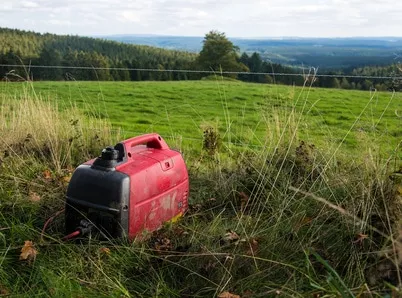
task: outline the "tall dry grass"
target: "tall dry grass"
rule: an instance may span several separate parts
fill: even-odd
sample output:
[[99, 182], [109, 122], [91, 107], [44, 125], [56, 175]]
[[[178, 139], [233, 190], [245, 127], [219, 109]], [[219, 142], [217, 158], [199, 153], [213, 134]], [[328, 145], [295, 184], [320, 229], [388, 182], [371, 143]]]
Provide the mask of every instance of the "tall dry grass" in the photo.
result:
[[64, 168], [74, 166], [94, 156], [104, 145], [114, 144], [119, 138], [119, 130], [112, 130], [109, 120], [84, 115], [77, 107], [72, 104], [66, 109], [61, 109], [56, 100], [48, 99], [35, 93], [29, 84], [22, 91], [11, 98], [4, 95], [0, 100], [0, 152], [5, 156], [14, 156], [16, 161], [18, 156], [20, 161], [34, 157], [46, 163], [52, 170], [59, 172]]
[[[267, 131], [264, 139], [260, 140], [261, 149], [242, 149], [236, 153], [230, 144], [216, 150], [213, 155], [203, 159], [204, 165], [195, 167], [192, 173], [194, 183], [192, 191], [199, 200], [198, 210], [215, 210], [207, 234], [212, 235], [225, 229], [237, 231], [246, 243], [263, 242], [264, 247], [253, 255], [255, 261], [247, 266], [255, 280], [245, 277], [236, 282], [236, 265], [222, 266], [222, 270], [231, 271], [223, 275], [219, 285], [226, 285], [219, 290], [241, 287], [238, 283], [252, 284], [260, 279], [270, 280], [271, 286], [267, 293], [277, 288], [286, 289], [290, 295], [295, 288], [301, 290], [306, 283], [317, 290], [318, 295], [330, 295], [348, 297], [386, 293], [400, 293], [402, 258], [401, 226], [402, 206], [401, 201], [402, 181], [401, 176], [402, 164], [398, 153], [402, 148], [397, 148], [392, 156], [380, 156], [377, 149], [378, 144], [368, 142], [364, 137], [359, 140], [360, 152], [359, 156], [351, 156], [340, 147], [342, 143], [334, 147], [316, 146], [313, 140], [299, 139], [298, 128], [305, 124], [302, 114], [295, 109], [287, 110], [270, 109], [269, 115], [262, 115]], [[293, 100], [302, 102], [308, 98], [307, 91]], [[217, 137], [207, 135], [212, 141]], [[240, 260], [245, 256], [236, 255]], [[364, 111], [356, 119], [356, 124]], [[233, 158], [226, 158], [229, 153]]]

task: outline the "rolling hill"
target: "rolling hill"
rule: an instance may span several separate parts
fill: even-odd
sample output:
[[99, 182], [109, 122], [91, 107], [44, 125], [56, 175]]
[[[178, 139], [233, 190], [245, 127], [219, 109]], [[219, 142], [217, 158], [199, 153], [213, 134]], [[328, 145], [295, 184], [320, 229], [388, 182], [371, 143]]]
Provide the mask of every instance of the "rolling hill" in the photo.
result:
[[[301, 66], [299, 65], [319, 67], [327, 70], [331, 69], [334, 70], [355, 68], [364, 66], [379, 65], [384, 65], [395, 63], [395, 59], [402, 54], [402, 38], [377, 37], [369, 38], [358, 37], [354, 38], [289, 38], [262, 38], [258, 39], [242, 38], [231, 38], [231, 41], [238, 46], [242, 52], [252, 53], [257, 52], [265, 59], [277, 63]], [[197, 52], [201, 50], [203, 37], [160, 36], [154, 35], [113, 35], [109, 36], [102, 36], [102, 38], [131, 44], [139, 44], [160, 47], [164, 48]]]

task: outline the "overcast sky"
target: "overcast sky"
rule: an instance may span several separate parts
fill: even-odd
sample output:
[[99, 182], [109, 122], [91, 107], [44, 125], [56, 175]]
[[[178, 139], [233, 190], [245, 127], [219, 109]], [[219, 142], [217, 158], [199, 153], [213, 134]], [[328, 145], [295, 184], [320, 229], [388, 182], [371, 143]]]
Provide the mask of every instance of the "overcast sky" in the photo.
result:
[[213, 29], [225, 32], [228, 37], [279, 37], [283, 36], [318, 37], [373, 36], [402, 36], [402, 1], [397, 0], [236, 0], [82, 0], [0, 0], [0, 27], [6, 27], [62, 34], [95, 35], [122, 34], [149, 34], [172, 35], [201, 36]]

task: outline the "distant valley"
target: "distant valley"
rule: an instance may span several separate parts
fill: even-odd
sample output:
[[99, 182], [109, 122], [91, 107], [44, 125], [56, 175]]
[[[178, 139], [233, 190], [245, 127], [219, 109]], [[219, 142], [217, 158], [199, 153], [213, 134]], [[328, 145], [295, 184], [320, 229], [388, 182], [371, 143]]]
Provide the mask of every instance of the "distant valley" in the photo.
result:
[[[327, 70], [345, 70], [359, 67], [377, 65], [387, 65], [400, 61], [402, 56], [402, 37], [344, 38], [297, 38], [289, 37], [287, 38], [262, 38], [258, 39], [236, 38], [229, 38], [233, 43], [240, 48], [240, 51], [249, 53], [258, 52], [264, 60], [269, 60], [275, 63], [296, 66], [312, 66]], [[96, 36], [102, 38], [131, 44], [146, 45], [168, 49], [181, 50], [193, 52], [199, 52], [202, 47], [203, 37], [160, 36], [156, 35], [112, 35], [110, 36]]]

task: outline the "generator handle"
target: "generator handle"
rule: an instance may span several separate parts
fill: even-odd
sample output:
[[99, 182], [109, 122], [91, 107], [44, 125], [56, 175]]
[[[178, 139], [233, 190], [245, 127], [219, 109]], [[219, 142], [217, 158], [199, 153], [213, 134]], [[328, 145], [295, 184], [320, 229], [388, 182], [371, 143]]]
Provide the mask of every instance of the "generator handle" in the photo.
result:
[[147, 145], [148, 148], [152, 148], [164, 150], [169, 148], [168, 144], [166, 143], [160, 135], [155, 133], [150, 133], [152, 134], [147, 134], [136, 137], [134, 137], [124, 141], [123, 143], [127, 151], [130, 148], [140, 145]]

